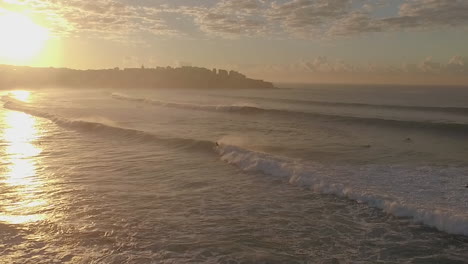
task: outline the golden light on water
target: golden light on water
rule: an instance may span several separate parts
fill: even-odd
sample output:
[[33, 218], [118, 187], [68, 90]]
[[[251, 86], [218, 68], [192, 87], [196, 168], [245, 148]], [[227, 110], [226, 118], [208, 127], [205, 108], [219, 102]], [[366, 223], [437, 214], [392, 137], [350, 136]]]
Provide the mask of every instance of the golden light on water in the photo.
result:
[[30, 96], [31, 98], [31, 93], [29, 91], [21, 90], [16, 90], [18, 91], [13, 91], [9, 93], [10, 96], [17, 100], [24, 102], [29, 102]]
[[14, 63], [21, 63], [35, 56], [41, 51], [49, 37], [49, 31], [45, 28], [40, 26], [35, 23], [27, 16], [22, 14], [0, 9], [0, 35], [0, 58], [4, 58]]
[[2, 209], [0, 212], [0, 222], [5, 222], [11, 224], [21, 224], [39, 221], [45, 219], [46, 216], [39, 212], [47, 205], [47, 201], [42, 197], [44, 183], [37, 173], [38, 157], [42, 150], [35, 143], [39, 138], [36, 118], [21, 112], [11, 112], [9, 111], [4, 113], [0, 122], [4, 127], [1, 131], [1, 139], [4, 143], [2, 150], [2, 174], [0, 177], [0, 190], [3, 190], [0, 205]]

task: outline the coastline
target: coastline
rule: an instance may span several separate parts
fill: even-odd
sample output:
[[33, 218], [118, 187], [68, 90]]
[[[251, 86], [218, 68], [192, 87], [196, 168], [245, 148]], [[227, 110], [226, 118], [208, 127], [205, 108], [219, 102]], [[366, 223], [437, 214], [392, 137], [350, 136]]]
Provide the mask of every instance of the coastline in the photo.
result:
[[41, 87], [99, 88], [163, 89], [161, 88], [178, 89], [270, 89], [276, 88], [273, 83], [262, 80], [252, 79], [236, 71], [229, 71], [221, 69], [209, 69], [198, 67], [190, 67], [186, 66], [177, 68], [168, 67], [146, 68], [144, 67], [138, 68], [86, 70], [79, 70], [64, 68], [42, 68], [19, 66], [0, 65], [0, 88], [20, 86]]

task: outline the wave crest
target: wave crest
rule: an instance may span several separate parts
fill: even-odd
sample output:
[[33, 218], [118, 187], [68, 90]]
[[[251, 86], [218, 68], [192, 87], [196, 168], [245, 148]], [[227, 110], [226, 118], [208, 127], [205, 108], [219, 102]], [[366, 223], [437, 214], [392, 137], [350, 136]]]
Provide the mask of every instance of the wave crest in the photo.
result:
[[352, 108], [356, 108], [374, 110], [396, 110], [417, 111], [447, 113], [463, 115], [468, 114], [468, 107], [438, 106], [427, 106], [405, 105], [383, 104], [356, 103], [350, 102], [317, 101], [311, 100], [288, 99], [282, 98], [249, 97], [243, 96], [227, 96], [232, 98], [247, 99], [252, 99], [269, 102], [275, 102], [293, 104], [297, 104], [315, 106], [345, 107]]
[[325, 165], [313, 164], [306, 166], [302, 163], [292, 159], [254, 151], [221, 142], [216, 142], [184, 138], [173, 138], [163, 137], [143, 131], [112, 126], [101, 123], [81, 120], [75, 120], [64, 118], [37, 108], [11, 101], [7, 101], [3, 106], [9, 110], [19, 111], [49, 120], [60, 126], [86, 132], [101, 133], [107, 136], [118, 136], [130, 141], [145, 142], [154, 142], [186, 150], [205, 151], [211, 153], [213, 149], [220, 155], [220, 159], [245, 171], [258, 172], [288, 180], [292, 184], [303, 185], [316, 192], [324, 194], [331, 194], [363, 203], [373, 207], [379, 208], [388, 213], [401, 217], [409, 217], [416, 221], [449, 233], [468, 236], [468, 218], [462, 215], [458, 215], [447, 210], [429, 210], [405, 203], [391, 197], [373, 192], [355, 190], [346, 184], [334, 183], [332, 178], [325, 177], [320, 174], [320, 169]]
[[186, 109], [199, 110], [213, 111], [234, 112], [245, 112], [243, 113], [258, 112], [264, 110], [256, 106], [245, 104], [223, 105], [204, 105], [194, 104], [175, 102], [167, 102], [145, 98], [138, 98], [132, 97], [117, 93], [113, 93], [112, 96], [113, 98], [118, 100], [138, 102], [153, 105]]
[[460, 123], [441, 123], [426, 121], [400, 120], [369, 117], [349, 116], [338, 115], [310, 112], [304, 112], [281, 109], [262, 108], [257, 106], [241, 105], [204, 105], [184, 103], [174, 102], [167, 102], [155, 100], [147, 98], [137, 98], [124, 95], [123, 94], [113, 93], [112, 97], [119, 100], [143, 103], [153, 105], [185, 109], [228, 112], [234, 113], [259, 114], [270, 114], [278, 116], [297, 117], [303, 117], [329, 121], [330, 120], [341, 122], [375, 126], [397, 127], [413, 129], [428, 129], [440, 131], [448, 131], [458, 133], [465, 135], [468, 131], [468, 124]]
[[[108, 124], [93, 121], [88, 121], [80, 119], [71, 119], [62, 117], [45, 111], [40, 109], [15, 102], [8, 101], [4, 104], [4, 108], [15, 111], [19, 111], [38, 117], [45, 118], [62, 127], [73, 129], [81, 131], [99, 133], [115, 137], [115, 136], [122, 137], [129, 141], [146, 142], [150, 141], [186, 149], [208, 150], [213, 149], [215, 145], [214, 142], [208, 141], [185, 138], [164, 137], [143, 131], [115, 126]], [[94, 120], [98, 120], [95, 117]]]
[[318, 172], [323, 165], [317, 164], [312, 164], [308, 167], [294, 160], [265, 153], [252, 151], [242, 148], [230, 145], [221, 144], [218, 146], [217, 151], [223, 161], [236, 166], [245, 171], [258, 172], [277, 177], [287, 179], [290, 183], [304, 186], [318, 193], [326, 194], [330, 194], [367, 204], [372, 207], [378, 208], [390, 214], [400, 217], [407, 217], [411, 218], [416, 222], [453, 234], [458, 234], [468, 236], [468, 217], [451, 212], [436, 209], [432, 210], [423, 209], [413, 205], [405, 203], [386, 195], [355, 190], [351, 187], [344, 184], [337, 183], [333, 183], [331, 179], [323, 176]]

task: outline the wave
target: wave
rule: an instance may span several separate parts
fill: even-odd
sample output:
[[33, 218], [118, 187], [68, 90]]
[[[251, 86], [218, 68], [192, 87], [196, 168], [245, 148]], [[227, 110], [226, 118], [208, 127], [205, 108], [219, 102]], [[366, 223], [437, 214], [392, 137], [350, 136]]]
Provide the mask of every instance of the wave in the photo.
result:
[[[318, 193], [326, 194], [330, 194], [356, 201], [382, 210], [387, 213], [400, 217], [407, 217], [411, 218], [416, 222], [429, 226], [448, 233], [468, 236], [468, 217], [452, 213], [447, 210], [433, 210], [423, 209], [416, 206], [399, 201], [389, 196], [370, 193], [368, 189], [364, 191], [355, 190], [351, 187], [344, 184], [337, 184], [322, 176], [312, 167], [306, 167], [294, 160], [265, 153], [257, 152], [231, 145], [220, 143], [217, 150], [223, 161], [236, 166], [245, 171], [254, 172], [259, 172], [269, 175], [286, 179], [291, 183], [305, 186]], [[321, 165], [317, 164], [318, 169]]]
[[464, 115], [468, 114], [468, 107], [461, 107], [439, 106], [420, 106], [400, 105], [378, 104], [359, 103], [343, 102], [320, 101], [308, 100], [289, 99], [277, 98], [251, 97], [240, 96], [222, 96], [227, 97], [245, 99], [253, 99], [263, 101], [276, 102], [294, 104], [312, 105], [319, 106], [346, 107], [358, 108], [371, 109], [379, 109], [398, 110], [413, 111], [434, 112], [456, 114]]
[[4, 95], [0, 97], [0, 101], [5, 102], [10, 102], [20, 104], [24, 104], [24, 102], [13, 97], [13, 96], [10, 92], [8, 95]]
[[288, 116], [313, 118], [327, 120], [325, 121], [334, 120], [340, 122], [349, 122], [358, 124], [386, 126], [419, 129], [429, 129], [447, 131], [457, 132], [465, 134], [468, 133], [468, 124], [460, 123], [444, 123], [424, 121], [402, 120], [365, 117], [336, 115], [310, 112], [303, 112], [280, 109], [261, 108], [261, 107], [241, 105], [204, 105], [173, 102], [167, 102], [144, 98], [137, 98], [128, 96], [121, 94], [113, 93], [112, 97], [119, 100], [138, 102], [159, 106], [199, 110], [212, 111], [233, 112], [251, 114], [255, 113], [264, 114], [272, 114], [278, 116], [284, 115]]
[[240, 104], [228, 105], [202, 105], [185, 103], [175, 102], [167, 102], [145, 98], [138, 98], [132, 97], [117, 93], [112, 93], [112, 97], [117, 100], [130, 101], [148, 104], [166, 107], [170, 107], [186, 109], [200, 110], [213, 111], [236, 112], [243, 112], [247, 113], [252, 112], [256, 112], [264, 110], [255, 106], [245, 105]]
[[21, 103], [11, 101], [7, 101], [4, 104], [4, 108], [15, 111], [18, 111], [38, 117], [45, 118], [62, 127], [81, 131], [105, 134], [107, 136], [122, 137], [129, 141], [147, 142], [150, 141], [185, 149], [204, 150], [209, 150], [215, 148], [215, 143], [210, 141], [182, 138], [164, 137], [143, 131], [115, 126], [108, 124], [98, 122], [81, 120], [79, 119], [71, 119], [62, 117], [35, 107], [28, 106]]
[[16, 102], [8, 101], [4, 104], [4, 108], [16, 111], [20, 111], [35, 116], [47, 119], [62, 127], [88, 132], [104, 134], [105, 136], [122, 137], [129, 141], [145, 142], [154, 142], [185, 150], [205, 151], [211, 153], [215, 151], [220, 155], [220, 159], [245, 171], [258, 172], [287, 179], [291, 183], [306, 186], [312, 190], [324, 194], [331, 194], [368, 204], [369, 206], [379, 208], [388, 213], [401, 217], [409, 217], [416, 221], [449, 233], [468, 236], [468, 217], [454, 215], [446, 211], [434, 210], [427, 210], [406, 204], [382, 195], [372, 194], [356, 190], [344, 184], [337, 184], [319, 175], [316, 171], [306, 168], [300, 163], [295, 160], [255, 151], [232, 145], [226, 144], [223, 140], [216, 142], [184, 138], [176, 138], [164, 137], [138, 130], [107, 125], [103, 123], [69, 119], [45, 111], [41, 109]]

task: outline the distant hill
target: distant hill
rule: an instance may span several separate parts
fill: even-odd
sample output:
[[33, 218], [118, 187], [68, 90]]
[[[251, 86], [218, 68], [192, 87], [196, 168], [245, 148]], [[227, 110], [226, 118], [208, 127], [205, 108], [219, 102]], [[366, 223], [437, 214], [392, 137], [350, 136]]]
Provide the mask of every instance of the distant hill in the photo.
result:
[[134, 89], [143, 88], [192, 88], [197, 89], [201, 88], [224, 89], [263, 88], [274, 88], [273, 83], [248, 78], [244, 75], [235, 71], [229, 71], [218, 69], [209, 70], [209, 69], [197, 67], [182, 67], [176, 68], [168, 67], [146, 68], [107, 69], [95, 70], [77, 70], [65, 68], [42, 68], [19, 66], [0, 65], [0, 88], [7, 88], [19, 86], [42, 87], [55, 87], [94, 88], [130, 88]]

